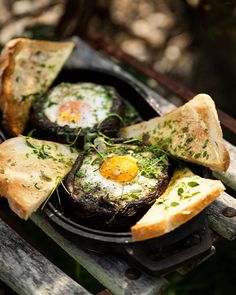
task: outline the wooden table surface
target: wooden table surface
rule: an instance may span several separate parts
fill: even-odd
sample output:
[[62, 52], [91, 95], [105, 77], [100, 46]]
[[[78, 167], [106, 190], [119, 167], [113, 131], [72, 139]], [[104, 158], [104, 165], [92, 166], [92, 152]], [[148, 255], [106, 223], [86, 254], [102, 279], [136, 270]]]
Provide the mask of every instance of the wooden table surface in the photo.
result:
[[[84, 288], [67, 276], [29, 245], [0, 219], [0, 228], [2, 233], [0, 239], [0, 278], [21, 294], [89, 294]], [[110, 255], [98, 254], [82, 249], [79, 240], [75, 242], [68, 239], [59, 233], [49, 222], [43, 213], [39, 211], [31, 216], [31, 220], [47, 234], [52, 239], [90, 273], [106, 288], [116, 295], [129, 294], [155, 295], [161, 294], [168, 284], [168, 281], [163, 277], [157, 278], [140, 271], [140, 275], [135, 279], [129, 279], [126, 273], [131, 266], [122, 258], [115, 255]], [[207, 212], [209, 224], [211, 229], [224, 238], [231, 240], [236, 237], [236, 216], [232, 213], [236, 208], [236, 199], [226, 191], [214, 202], [208, 207]], [[123, 71], [115, 61], [102, 55], [77, 38], [72, 38], [76, 44], [76, 48], [66, 65], [71, 68], [82, 67], [95, 67], [108, 69], [118, 72], [126, 77], [133, 79], [127, 72]], [[236, 190], [236, 149], [231, 143], [225, 142], [230, 154], [231, 162], [228, 171], [224, 173], [213, 171], [214, 176], [222, 180], [232, 191]], [[139, 84], [144, 87], [150, 96], [154, 106], [157, 100], [160, 109], [164, 114], [176, 107], [160, 95], [148, 88], [144, 84]]]

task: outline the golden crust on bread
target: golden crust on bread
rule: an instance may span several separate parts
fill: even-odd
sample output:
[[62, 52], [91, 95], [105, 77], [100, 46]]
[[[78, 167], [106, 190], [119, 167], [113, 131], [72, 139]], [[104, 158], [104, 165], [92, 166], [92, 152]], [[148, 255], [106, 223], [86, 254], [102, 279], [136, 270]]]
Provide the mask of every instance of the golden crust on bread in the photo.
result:
[[175, 172], [167, 189], [161, 197], [157, 199], [153, 206], [148, 211], [135, 225], [131, 227], [132, 237], [136, 240], [143, 240], [157, 237], [165, 234], [173, 230], [186, 222], [199, 213], [220, 195], [224, 190], [223, 184], [218, 180], [206, 179], [194, 174], [187, 168], [184, 169], [175, 171]]
[[119, 133], [120, 137], [128, 138], [133, 137], [142, 139], [148, 143], [159, 146], [160, 148], [165, 150], [172, 155], [180, 159], [208, 167], [213, 169], [226, 171], [229, 165], [229, 154], [224, 145], [222, 132], [215, 107], [214, 102], [209, 95], [203, 94], [199, 94], [187, 103], [180, 107], [160, 117], [154, 118], [148, 121], [139, 123], [134, 125], [122, 128]]
[[69, 171], [71, 168], [77, 156], [76, 152], [71, 151], [70, 147], [61, 144], [48, 141], [44, 141], [22, 136], [18, 136], [7, 140], [0, 145], [0, 196], [7, 198], [10, 208], [21, 218], [26, 219], [41, 205]]
[[69, 56], [74, 46], [73, 42], [56, 42], [32, 40], [23, 38], [19, 38], [10, 41], [6, 44], [2, 52], [0, 59], [0, 106], [3, 113], [3, 126], [13, 135], [22, 134], [29, 116], [29, 111], [33, 101], [37, 95], [43, 95], [51, 85], [58, 73]]

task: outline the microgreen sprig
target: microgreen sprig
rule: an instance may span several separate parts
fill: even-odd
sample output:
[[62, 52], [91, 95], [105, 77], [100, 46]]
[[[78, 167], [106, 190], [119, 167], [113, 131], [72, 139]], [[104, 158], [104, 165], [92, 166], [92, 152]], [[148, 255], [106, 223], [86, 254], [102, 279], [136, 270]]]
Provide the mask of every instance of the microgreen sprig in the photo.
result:
[[67, 144], [71, 147], [74, 146], [78, 139], [80, 135], [82, 129], [80, 128], [77, 133], [75, 137], [72, 141], [70, 141], [69, 136], [70, 135], [67, 135], [66, 140]]
[[[46, 205], [51, 197], [55, 190], [57, 191], [57, 195], [60, 200], [59, 193], [57, 190], [57, 188], [60, 183], [62, 179], [61, 177], [57, 177], [54, 185], [49, 194], [44, 202], [41, 207], [41, 210], [43, 210]], [[59, 202], [60, 204], [60, 201]]]

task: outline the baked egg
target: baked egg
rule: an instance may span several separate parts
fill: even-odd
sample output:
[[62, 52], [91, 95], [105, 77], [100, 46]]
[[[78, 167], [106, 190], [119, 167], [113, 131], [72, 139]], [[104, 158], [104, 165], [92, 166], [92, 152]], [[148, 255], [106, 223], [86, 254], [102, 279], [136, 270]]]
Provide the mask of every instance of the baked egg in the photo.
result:
[[96, 228], [119, 229], [127, 228], [138, 220], [163, 192], [168, 184], [168, 170], [169, 162], [166, 154], [154, 147], [119, 144], [107, 147], [104, 151], [99, 152], [93, 149], [82, 156], [79, 156], [74, 166], [65, 181], [69, 196], [65, 197], [67, 215], [71, 218]]
[[90, 130], [98, 129], [107, 134], [114, 133], [119, 126], [120, 121], [120, 117], [123, 113], [123, 105], [122, 100], [114, 88], [90, 83], [79, 83], [75, 84], [69, 83], [61, 83], [55, 87], [44, 97], [37, 102], [34, 106], [31, 120], [36, 128], [42, 132], [47, 136], [51, 135], [52, 139], [65, 142], [69, 135], [71, 140], [74, 137], [80, 137]]

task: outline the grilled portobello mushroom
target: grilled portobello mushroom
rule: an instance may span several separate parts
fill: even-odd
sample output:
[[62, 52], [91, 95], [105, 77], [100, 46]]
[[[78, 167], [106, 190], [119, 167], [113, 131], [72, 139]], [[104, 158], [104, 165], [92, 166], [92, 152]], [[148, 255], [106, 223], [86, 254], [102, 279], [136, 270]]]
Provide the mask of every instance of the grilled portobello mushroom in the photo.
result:
[[65, 215], [71, 219], [82, 224], [95, 228], [105, 230], [127, 230], [138, 221], [167, 187], [169, 180], [169, 160], [167, 155], [163, 152], [154, 147], [122, 144], [114, 144], [99, 151], [92, 149], [78, 157], [72, 169], [65, 179], [65, 185], [69, 194], [66, 194], [63, 200]]
[[79, 83], [75, 84], [69, 83], [61, 83], [53, 88], [43, 97], [38, 100], [33, 106], [30, 119], [33, 126], [37, 131], [39, 136], [48, 139], [65, 143], [70, 143], [76, 141], [80, 144], [83, 142], [83, 138], [85, 134], [99, 130], [103, 133], [111, 137], [115, 136], [120, 124], [123, 114], [123, 101], [122, 99], [113, 87], [99, 85], [91, 83]]

